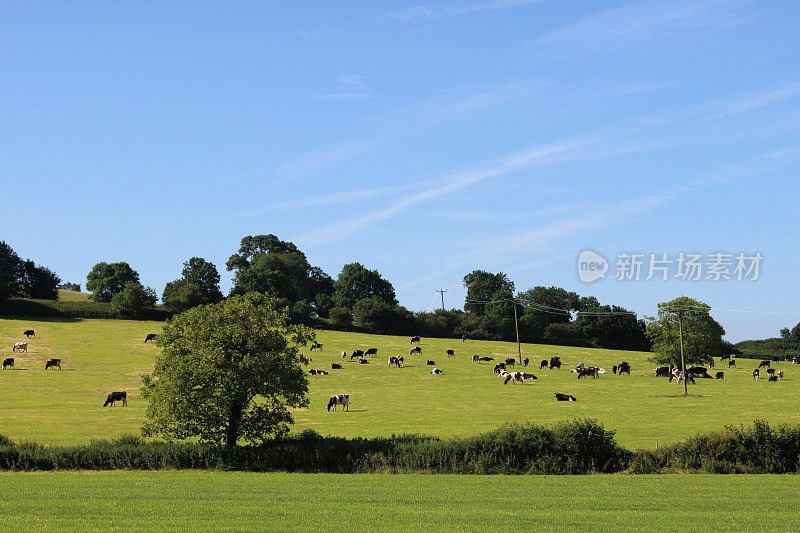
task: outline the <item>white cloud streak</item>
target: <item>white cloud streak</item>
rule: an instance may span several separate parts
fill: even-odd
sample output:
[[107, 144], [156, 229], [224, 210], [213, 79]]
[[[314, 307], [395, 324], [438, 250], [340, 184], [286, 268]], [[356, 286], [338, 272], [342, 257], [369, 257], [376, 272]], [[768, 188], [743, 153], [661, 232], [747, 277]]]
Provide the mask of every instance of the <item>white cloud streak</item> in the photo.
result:
[[452, 4], [448, 5], [439, 4], [435, 5], [419, 5], [392, 11], [384, 14], [378, 19], [406, 22], [417, 20], [478, 13], [482, 12], [502, 10], [528, 6], [541, 2], [541, 0], [490, 0], [481, 2]]

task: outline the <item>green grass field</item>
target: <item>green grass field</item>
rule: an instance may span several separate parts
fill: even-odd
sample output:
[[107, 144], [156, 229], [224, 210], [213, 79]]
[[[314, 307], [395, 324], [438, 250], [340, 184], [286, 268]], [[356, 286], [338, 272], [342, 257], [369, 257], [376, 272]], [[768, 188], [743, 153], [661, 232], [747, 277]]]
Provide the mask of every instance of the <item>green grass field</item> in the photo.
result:
[[[755, 418], [775, 422], [800, 423], [797, 398], [800, 387], [800, 368], [787, 363], [776, 364], [787, 375], [782, 382], [752, 381], [751, 372], [757, 362], [739, 359], [737, 369], [724, 368], [727, 380], [698, 380], [687, 398], [681, 397], [682, 386], [651, 375], [654, 365], [646, 360], [650, 354], [541, 345], [523, 345], [523, 354], [531, 358], [533, 371], [540, 379], [521, 385], [505, 385], [491, 371], [491, 363], [472, 364], [470, 357], [474, 353], [502, 358], [516, 353], [516, 344], [500, 342], [422, 339], [423, 354], [409, 357], [409, 338], [323, 331], [317, 334], [325, 350], [306, 353], [313, 358], [310, 367], [330, 370], [330, 362], [341, 362], [340, 351], [376, 347], [379, 355], [368, 366], [345, 361], [344, 368], [319, 377], [310, 376], [310, 408], [296, 411], [294, 431], [312, 428], [322, 434], [353, 437], [413, 433], [442, 436], [477, 434], [511, 421], [550, 422], [578, 417], [595, 418], [616, 431], [618, 440], [623, 446], [651, 448], [721, 428], [724, 424], [750, 424]], [[153, 343], [143, 344], [146, 333], [159, 331], [161, 323], [114, 320], [51, 320], [1, 319], [0, 344], [4, 357], [15, 356], [17, 368], [0, 372], [0, 432], [16, 440], [34, 440], [44, 443], [72, 444], [138, 432], [146, 408], [140, 397], [140, 374], [149, 371], [158, 349]], [[568, 370], [580, 362], [610, 369], [597, 380], [579, 380]], [[325, 412], [326, 400], [334, 393], [349, 393], [352, 403], [350, 412]], [[129, 407], [102, 408], [102, 403], [108, 391], [128, 390]], [[31, 327], [37, 331], [27, 354], [11, 354], [13, 342], [25, 339], [21, 332]], [[561, 371], [538, 370], [538, 361], [557, 353], [565, 364]], [[610, 367], [624, 359], [634, 368], [631, 377], [611, 375]], [[387, 368], [387, 355], [406, 355], [406, 368]], [[44, 361], [51, 357], [63, 358], [63, 371], [44, 370]], [[578, 403], [555, 402], [553, 392], [570, 393], [578, 398]], [[426, 360], [431, 359], [446, 373], [442, 376], [430, 376]], [[456, 359], [446, 357], [446, 348], [456, 349]]]
[[800, 498], [800, 476], [725, 476], [703, 475], [614, 476], [480, 476], [260, 474], [193, 471], [141, 472], [120, 471], [75, 473], [0, 473], [4, 494], [0, 502], [0, 529], [17, 531], [66, 530], [148, 530], [371, 531], [642, 531], [797, 531], [800, 527], [800, 515], [793, 510]]
[[80, 292], [66, 290], [62, 289], [58, 289], [59, 296], [59, 300], [64, 301], [89, 301], [89, 294]]

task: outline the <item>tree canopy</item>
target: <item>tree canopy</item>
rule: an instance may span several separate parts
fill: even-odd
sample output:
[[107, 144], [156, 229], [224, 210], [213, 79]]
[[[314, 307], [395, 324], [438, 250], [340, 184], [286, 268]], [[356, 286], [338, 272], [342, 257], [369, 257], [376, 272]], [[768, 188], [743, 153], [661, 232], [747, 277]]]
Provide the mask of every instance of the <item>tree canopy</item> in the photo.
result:
[[110, 302], [113, 296], [122, 291], [125, 286], [130, 283], [139, 283], [139, 274], [131, 268], [129, 264], [125, 262], [108, 263], [104, 262], [100, 262], [93, 267], [87, 276], [87, 280], [86, 289], [91, 293], [90, 298], [96, 301], [103, 302]]
[[647, 319], [646, 334], [652, 342], [655, 354], [653, 360], [659, 364], [671, 364], [677, 367], [681, 365], [679, 326], [678, 311], [682, 313], [683, 342], [686, 365], [707, 363], [709, 358], [721, 355], [723, 345], [722, 337], [725, 333], [724, 329], [710, 314], [710, 307], [702, 302], [683, 296], [670, 301], [658, 303], [658, 317]]
[[487, 305], [485, 302], [492, 301], [494, 295], [500, 291], [506, 294], [513, 294], [514, 290], [514, 283], [502, 272], [494, 274], [481, 270], [476, 270], [464, 276], [463, 280], [463, 284], [467, 291], [466, 301], [464, 306], [464, 310], [469, 313], [474, 313], [477, 315], [485, 315], [487, 310]]
[[61, 282], [60, 278], [47, 267], [37, 265], [31, 260], [22, 260], [14, 250], [5, 241], [0, 241], [0, 300], [17, 297], [58, 300], [58, 286]]
[[256, 444], [272, 436], [285, 434], [293, 420], [288, 407], [307, 407], [308, 381], [299, 363], [299, 347], [313, 338], [306, 328], [289, 324], [286, 312], [275, 308], [274, 302], [261, 294], [250, 293], [242, 296], [233, 296], [221, 302], [190, 309], [167, 322], [156, 341], [163, 351], [157, 356], [153, 372], [143, 376], [143, 396], [149, 402], [146, 415], [149, 420], [142, 429], [145, 435], [176, 439], [196, 437], [204, 441], [234, 446], [241, 438]]
[[132, 282], [125, 285], [121, 291], [113, 295], [111, 299], [112, 308], [124, 316], [132, 318], [139, 318], [145, 309], [155, 306], [157, 299], [155, 291], [151, 288], [142, 286], [139, 282]]
[[192, 307], [203, 304], [214, 303], [222, 300], [223, 296], [219, 288], [220, 276], [214, 264], [198, 257], [193, 257], [184, 263], [181, 279], [166, 283], [162, 296], [162, 302], [165, 308], [174, 312], [181, 312]]
[[383, 278], [377, 270], [369, 270], [358, 262], [345, 265], [334, 284], [334, 292], [333, 299], [337, 307], [342, 307], [352, 310], [358, 301], [367, 298], [376, 297], [387, 304], [394, 307], [398, 303], [396, 298], [395, 291], [391, 283]]

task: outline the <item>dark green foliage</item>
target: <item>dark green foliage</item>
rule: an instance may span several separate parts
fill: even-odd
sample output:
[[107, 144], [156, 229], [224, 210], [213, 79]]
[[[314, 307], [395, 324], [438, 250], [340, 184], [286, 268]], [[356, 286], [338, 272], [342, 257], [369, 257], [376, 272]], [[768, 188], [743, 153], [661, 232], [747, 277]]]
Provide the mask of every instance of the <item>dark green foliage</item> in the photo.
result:
[[653, 361], [661, 365], [673, 365], [677, 367], [681, 366], [679, 323], [679, 310], [682, 315], [683, 343], [686, 366], [697, 364], [707, 364], [709, 357], [721, 356], [723, 351], [722, 337], [725, 333], [723, 327], [710, 316], [710, 307], [699, 301], [686, 297], [680, 297], [671, 301], [658, 304], [658, 317], [648, 319], [645, 332], [653, 345], [654, 356]]
[[377, 296], [373, 296], [357, 301], [354, 307], [354, 316], [357, 325], [370, 332], [396, 334], [412, 334], [414, 319], [413, 313], [401, 306], [389, 304]]
[[188, 284], [192, 284], [198, 287], [202, 295], [203, 303], [215, 303], [222, 300], [223, 296], [219, 288], [220, 276], [216, 267], [214, 264], [199, 257], [193, 257], [184, 263], [181, 280]]
[[80, 284], [73, 283], [67, 282], [68, 283], [63, 283], [57, 287], [60, 289], [76, 292], [80, 292], [80, 288], [81, 288]]
[[734, 344], [735, 350], [730, 353], [740, 352], [736, 355], [743, 358], [778, 360], [784, 360], [787, 358], [800, 357], [800, 342], [795, 342], [780, 338], [774, 338], [762, 340], [747, 340]]
[[114, 295], [111, 300], [111, 308], [122, 316], [128, 318], [139, 318], [141, 314], [145, 312], [156, 305], [157, 298], [154, 290], [148, 287], [144, 287], [138, 282], [125, 284], [122, 290]]
[[[646, 326], [644, 320], [638, 320], [634, 314], [627, 314], [628, 310], [622, 307], [605, 305], [588, 307], [579, 312], [574, 323], [579, 335], [587, 340], [590, 346], [599, 348], [636, 350], [649, 351], [652, 345], [646, 335]], [[615, 313], [605, 315], [599, 313]]]
[[342, 307], [353, 310], [357, 301], [367, 298], [376, 297], [390, 306], [398, 305], [394, 289], [390, 282], [384, 279], [377, 270], [369, 270], [359, 263], [352, 263], [344, 266], [342, 270], [334, 284], [334, 290], [333, 299], [337, 307]]
[[467, 289], [467, 293], [464, 310], [469, 313], [473, 313], [480, 316], [486, 314], [487, 310], [485, 302], [493, 300], [493, 296], [500, 291], [506, 294], [513, 294], [514, 288], [514, 283], [502, 272], [495, 274], [480, 270], [476, 270], [464, 276], [463, 281], [463, 285]]
[[337, 327], [348, 329], [353, 323], [353, 315], [347, 308], [341, 307], [333, 307], [329, 312], [329, 316], [331, 324]]
[[179, 313], [202, 304], [206, 303], [203, 292], [198, 285], [181, 280], [172, 281], [167, 283], [162, 295], [162, 303], [166, 309], [175, 313]]
[[147, 320], [164, 321], [173, 314], [162, 308], [148, 308], [139, 311], [135, 317], [129, 317], [113, 309], [111, 303], [87, 301], [65, 301], [43, 300], [13, 299], [0, 302], [0, 316], [20, 316], [66, 318], [91, 318], [116, 319], [133, 318], [137, 320]]
[[53, 272], [49, 268], [37, 265], [32, 260], [25, 260], [22, 265], [22, 275], [21, 279], [22, 293], [26, 298], [56, 300], [58, 299], [58, 286], [61, 282], [60, 278]]
[[636, 453], [630, 465], [630, 472], [635, 473], [663, 473], [681, 471], [713, 473], [769, 473], [773, 474], [796, 473], [800, 470], [800, 425], [791, 426], [783, 424], [772, 429], [765, 421], [756, 421], [752, 427], [737, 426], [726, 426], [723, 431], [693, 437], [682, 443], [653, 450], [641, 450]]
[[87, 276], [86, 289], [93, 294], [89, 297], [98, 302], [111, 302], [112, 297], [116, 294], [122, 291], [125, 286], [130, 283], [139, 283], [139, 274], [134, 270], [125, 262], [109, 263], [101, 262], [94, 266]]

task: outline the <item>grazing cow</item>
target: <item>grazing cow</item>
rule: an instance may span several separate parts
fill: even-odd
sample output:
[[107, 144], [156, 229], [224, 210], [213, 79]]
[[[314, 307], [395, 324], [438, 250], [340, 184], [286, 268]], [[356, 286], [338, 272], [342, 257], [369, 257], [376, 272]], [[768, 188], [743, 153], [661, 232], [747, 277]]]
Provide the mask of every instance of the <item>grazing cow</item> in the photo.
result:
[[792, 363], [795, 364], [800, 364], [800, 357], [795, 356], [792, 360]]
[[770, 375], [768, 378], [768, 382], [773, 382], [773, 381], [777, 382], [778, 381], [778, 377], [774, 375]]
[[435, 362], [431, 360], [427, 360], [427, 363], [426, 364], [430, 366], [435, 366]]
[[149, 334], [147, 334], [145, 339], [144, 342], [147, 343], [148, 341], [155, 340], [157, 336], [157, 334], [151, 333]]
[[411, 344], [419, 343], [421, 342], [421, 338], [419, 336], [415, 336], [411, 338]]
[[558, 356], [554, 356], [550, 358], [549, 369], [560, 369], [561, 365], [560, 357]]
[[505, 384], [509, 383], [509, 380], [513, 384], [518, 381], [524, 385], [525, 379], [522, 372], [511, 372], [506, 374], [505, 378], [504, 383]]
[[311, 358], [301, 354], [299, 357], [302, 364], [307, 365], [313, 360]]
[[343, 368], [341, 364], [336, 363], [332, 363], [331, 366], [332, 369], [341, 369]]
[[615, 374], [617, 373], [617, 365], [613, 365], [612, 368], [612, 373]]
[[628, 362], [624, 361], [617, 366], [617, 372], [620, 376], [624, 373], [628, 375], [630, 375], [631, 370], [630, 365]]
[[523, 378], [527, 380], [534, 380], [538, 379], [536, 376], [531, 373], [523, 373]]
[[116, 401], [123, 401], [123, 407], [127, 407], [127, 393], [124, 391], [116, 391], [118, 392], [113, 392], [108, 395], [103, 407], [108, 406], [109, 404], [113, 407]]
[[484, 356], [479, 358], [480, 361], [484, 361], [487, 362], [492, 361], [495, 359], [492, 357]]
[[58, 367], [59, 370], [61, 370], [61, 359], [59, 358], [51, 358], [46, 361], [45, 371], [46, 370], [52, 367], [54, 367], [52, 368]]
[[685, 375], [684, 372], [680, 371], [681, 372], [677, 372], [677, 376], [676, 381], [679, 383], [686, 379], [687, 383], [690, 383], [695, 384], [694, 375], [688, 371]]
[[340, 355], [342, 360], [346, 359], [347, 355], [347, 353], [346, 351], [342, 351]]
[[715, 375], [715, 379], [725, 379], [724, 376], [724, 372], [722, 371], [718, 371]]
[[443, 375], [443, 371], [437, 368], [433, 368], [430, 373], [433, 375]]
[[360, 359], [359, 362], [359, 364], [368, 364], [371, 362], [367, 359]]
[[393, 364], [399, 368], [402, 366], [401, 365], [399, 358], [393, 356], [388, 358], [388, 365], [390, 368]]
[[315, 369], [310, 369], [309, 372], [310, 375], [317, 375], [317, 370]]
[[721, 356], [721, 361], [723, 360], [727, 360], [731, 358], [731, 356], [730, 354], [726, 354]]
[[498, 373], [498, 375], [501, 371], [502, 370], [506, 370], [506, 364], [501, 362], [500, 362], [496, 364], [493, 370], [493, 373]]
[[669, 367], [664, 366], [662, 367], [658, 367], [655, 371], [654, 373], [656, 377], [669, 377], [670, 375], [670, 371]]
[[12, 352], [23, 352], [27, 353], [28, 342], [16, 342], [12, 348]]
[[478, 362], [480, 359], [480, 357], [476, 354], [472, 356], [472, 362]]
[[696, 377], [709, 379], [712, 377], [708, 373], [707, 368], [698, 366], [694, 366], [687, 370], [691, 374]]
[[349, 394], [338, 394], [331, 397], [327, 406], [327, 411], [330, 411], [332, 406], [334, 411], [336, 411], [336, 406], [341, 405], [343, 410], [349, 411]]
[[782, 380], [783, 376], [783, 370], [779, 370], [777, 374], [778, 379]]
[[422, 348], [418, 346], [416, 346], [410, 350], [410, 355], [417, 354], [421, 354], [422, 350]]
[[28, 338], [32, 337], [31, 336], [35, 337], [35, 333], [34, 330], [30, 329], [25, 331], [24, 331], [23, 335], [24, 335]]
[[575, 397], [567, 394], [558, 393], [554, 393], [557, 401], [573, 401], [571, 402], [577, 401]]
[[507, 358], [505, 361], [506, 365], [511, 366], [515, 366], [516, 360], [515, 358]]
[[318, 342], [314, 341], [311, 346], [310, 351], [315, 351], [313, 350], [317, 349], [321, 351], [323, 347], [323, 344]]
[[364, 355], [364, 354], [363, 350], [357, 349], [358, 350], [354, 350], [350, 357], [350, 360], [358, 358], [362, 358]]
[[575, 370], [578, 374], [578, 380], [582, 377], [591, 376], [595, 379], [597, 378], [600, 369], [597, 367], [580, 367]]
[[759, 378], [759, 370], [757, 367], [753, 372], [753, 378], [754, 380], [758, 380]]
[[447, 356], [450, 357], [455, 357], [455, 353], [453, 349], [447, 349], [446, 352]]
[[317, 375], [327, 375], [328, 373], [328, 372], [324, 370], [319, 370], [318, 368], [317, 373]]
[[14, 368], [14, 358], [7, 358], [3, 360], [2, 369], [4, 370], [8, 367]]
[[712, 356], [709, 360], [709, 368], [711, 369], [715, 368], [715, 363], [713, 358]]
[[529, 358], [525, 357], [527, 358], [523, 358], [522, 363], [523, 361], [523, 367], [527, 367], [529, 364]]
[[762, 360], [759, 365], [759, 368], [766, 366], [766, 367], [770, 367], [771, 363], [769, 360]]
[[736, 365], [736, 364], [735, 360], [731, 358], [728, 362], [728, 368], [735, 367]]
[[773, 368], [768, 368], [766, 371], [768, 374], [773, 375], [775, 374], [775, 369]]
[[466, 335], [462, 335], [461, 340], [462, 338], [462, 343], [466, 341]]
[[546, 360], [541, 360], [540, 365], [540, 369], [545, 369], [547, 368], [549, 363], [548, 360], [544, 359]]
[[376, 348], [370, 348], [366, 350], [365, 355], [366, 356], [377, 356], [378, 349]]

